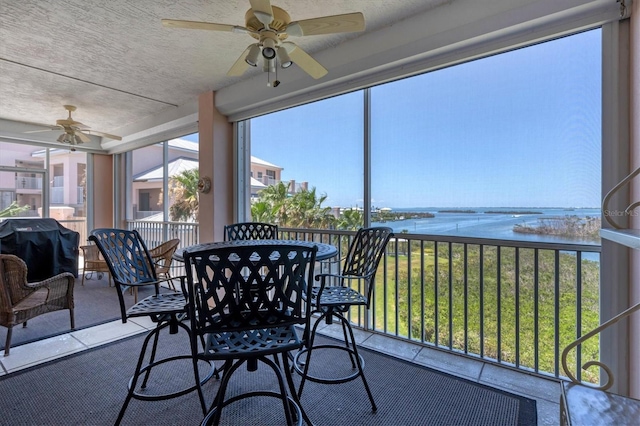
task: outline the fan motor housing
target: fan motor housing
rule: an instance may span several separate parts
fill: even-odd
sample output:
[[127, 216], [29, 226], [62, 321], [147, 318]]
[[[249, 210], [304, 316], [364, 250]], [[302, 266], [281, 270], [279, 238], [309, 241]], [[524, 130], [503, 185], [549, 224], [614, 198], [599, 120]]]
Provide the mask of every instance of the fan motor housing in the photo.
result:
[[[284, 10], [276, 6], [272, 6], [273, 18], [269, 26], [269, 28], [277, 32], [284, 31], [291, 21], [290, 15]], [[250, 8], [245, 15], [245, 27], [250, 30], [254, 31], [258, 33], [266, 27], [261, 23]], [[282, 33], [277, 35], [280, 40], [284, 40], [288, 37], [286, 33]], [[249, 33], [252, 37], [259, 40], [260, 36], [259, 34]]]

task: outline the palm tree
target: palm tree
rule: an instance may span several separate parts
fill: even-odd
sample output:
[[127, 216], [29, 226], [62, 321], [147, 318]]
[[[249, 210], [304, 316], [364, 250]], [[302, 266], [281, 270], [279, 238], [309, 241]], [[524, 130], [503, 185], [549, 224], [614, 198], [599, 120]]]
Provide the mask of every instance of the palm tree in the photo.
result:
[[[287, 201], [289, 196], [287, 187], [282, 181], [268, 186], [260, 191], [258, 202], [264, 202], [266, 207], [262, 207], [263, 211], [270, 211], [273, 216], [270, 222], [274, 222], [282, 226], [287, 226], [288, 217], [289, 217], [287, 206]], [[255, 216], [252, 220], [258, 220]], [[253, 207], [252, 209], [252, 217], [253, 215]]]
[[295, 227], [310, 228], [327, 228], [332, 224], [335, 219], [331, 213], [330, 207], [323, 207], [322, 204], [327, 198], [327, 194], [317, 196], [315, 187], [310, 190], [302, 190], [296, 193], [288, 200], [288, 204], [291, 214], [291, 225]]
[[277, 213], [269, 203], [265, 201], [255, 201], [251, 206], [251, 216], [253, 220], [257, 222], [270, 223], [275, 223], [277, 220]]
[[343, 212], [340, 217], [337, 221], [337, 229], [350, 230], [356, 230], [363, 226], [364, 222], [364, 218], [362, 212], [356, 209], [350, 209]]
[[330, 207], [323, 207], [322, 203], [328, 198], [326, 194], [318, 196], [315, 188], [302, 190], [292, 195], [289, 194], [287, 186], [283, 183], [279, 182], [260, 191], [258, 198], [252, 205], [251, 211], [253, 220], [258, 221], [276, 223], [281, 226], [286, 227], [319, 228], [327, 228], [334, 223], [335, 219], [331, 213]]
[[198, 221], [198, 205], [199, 207], [198, 190], [199, 170], [196, 168], [189, 170], [185, 170], [174, 176], [170, 177], [169, 184], [169, 193], [174, 201], [169, 210], [172, 221], [184, 221], [192, 219]]

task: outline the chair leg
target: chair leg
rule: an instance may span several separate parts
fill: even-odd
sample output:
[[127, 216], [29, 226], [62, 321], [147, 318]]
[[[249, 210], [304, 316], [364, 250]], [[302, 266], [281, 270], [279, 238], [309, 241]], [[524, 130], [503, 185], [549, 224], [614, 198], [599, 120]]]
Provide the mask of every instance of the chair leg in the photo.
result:
[[[347, 328], [344, 321], [341, 321], [341, 324], [346, 348], [350, 349], [349, 340], [347, 334]], [[355, 362], [353, 353], [351, 351], [347, 351], [349, 355], [352, 364], [352, 368], [356, 368], [356, 362]], [[353, 345], [355, 349], [355, 341], [353, 341]]]
[[[317, 327], [321, 322], [327, 315], [327, 313], [322, 313], [316, 320], [308, 337], [307, 344], [306, 355], [306, 359], [304, 362], [304, 370], [301, 374], [301, 381], [298, 390], [297, 396], [301, 399], [301, 397], [305, 382], [308, 376], [308, 371], [310, 363], [311, 354], [316, 334]], [[297, 370], [298, 360], [299, 356], [304, 352], [304, 350], [299, 352], [294, 358], [293, 367]]]
[[[159, 333], [155, 333], [154, 340], [152, 347], [151, 356], [150, 354], [149, 364], [153, 364], [154, 363], [157, 350], [157, 347], [159, 339]], [[147, 383], [151, 370], [152, 369], [148, 369], [145, 374], [141, 388], [146, 388]]]
[[[206, 405], [202, 389], [202, 384], [209, 380], [213, 374], [213, 370], [200, 382], [196, 363], [194, 363], [194, 373], [196, 381], [194, 386], [174, 393], [161, 395], [143, 395], [136, 392], [137, 383], [143, 372], [145, 373], [145, 383], [149, 372], [154, 366], [167, 362], [179, 359], [189, 358], [193, 359], [192, 354], [174, 356], [157, 361], [152, 361], [143, 367], [146, 352], [151, 339], [154, 338], [154, 344], [157, 344], [157, 336], [161, 330], [172, 325], [182, 328], [188, 333], [190, 341], [192, 339], [192, 335], [191, 331], [186, 325], [174, 318], [169, 321], [165, 321], [158, 324], [155, 329], [149, 332], [145, 338], [142, 346], [134, 373], [129, 382], [129, 387], [127, 395], [118, 415], [115, 425], [119, 425], [132, 398], [150, 401], [162, 400], [180, 396], [188, 393], [197, 390], [201, 405], [204, 413], [206, 409]], [[172, 324], [173, 320], [177, 323]]]
[[156, 336], [160, 329], [160, 324], [155, 329], [150, 332], [145, 338], [139, 356], [135, 371], [133, 375], [129, 384], [129, 389], [127, 395], [118, 415], [115, 425], [119, 425], [130, 402], [134, 395], [135, 390], [139, 376], [142, 367], [147, 346], [151, 338]]
[[7, 334], [6, 338], [5, 347], [4, 356], [8, 356], [10, 353], [10, 347], [12, 335], [12, 326], [8, 326], [7, 329]]
[[[271, 366], [277, 377], [279, 385], [281, 398], [282, 398], [283, 406], [288, 425], [293, 425], [293, 415], [289, 401], [288, 393], [282, 373], [282, 369], [280, 368], [277, 354], [274, 354], [274, 359], [277, 361], [275, 362], [268, 363], [266, 358], [262, 361]], [[296, 397], [294, 400], [297, 405], [301, 408], [299, 401], [295, 401]], [[282, 354], [284, 364], [284, 359], [288, 355]], [[287, 384], [290, 384], [289, 380], [287, 378]], [[291, 374], [287, 372], [285, 375]], [[287, 368], [289, 366], [285, 364]], [[306, 414], [303, 416], [306, 417]]]
[[221, 416], [221, 412], [225, 402], [224, 398], [229, 380], [234, 371], [238, 369], [245, 361], [239, 361], [235, 363], [225, 361], [224, 366], [224, 370], [218, 391], [211, 407], [210, 412], [205, 418], [202, 423], [208, 425], [219, 425]]
[[75, 329], [75, 325], [74, 310], [75, 309], [71, 308], [69, 309], [70, 313], [70, 321], [71, 329], [73, 330]]
[[297, 394], [293, 380], [292, 375], [292, 368], [289, 364], [289, 354], [282, 354], [283, 362], [283, 371], [285, 372], [285, 376], [289, 386], [291, 396], [294, 401], [299, 407], [301, 411], [303, 418], [307, 425], [312, 426], [313, 424], [303, 407]]
[[[367, 381], [364, 374], [364, 361], [358, 352], [354, 334], [348, 319], [338, 312], [333, 311], [329, 311], [322, 314], [316, 321], [312, 329], [308, 343], [306, 348], [300, 351], [294, 358], [294, 368], [301, 376], [301, 381], [298, 390], [297, 397], [301, 398], [302, 393], [306, 379], [317, 383], [332, 384], [344, 383], [355, 379], [359, 376], [361, 377], [371, 404], [373, 413], [377, 411], [377, 407]], [[349, 353], [353, 368], [358, 370], [350, 375], [342, 378], [332, 379], [310, 376], [309, 373], [309, 367], [311, 360], [311, 355], [314, 349], [319, 349], [322, 348], [332, 348], [338, 350], [343, 350]], [[341, 346], [333, 344], [320, 345], [314, 346], [317, 328], [319, 324], [324, 318], [329, 316], [333, 316], [339, 320], [342, 324], [345, 340], [345, 345]], [[306, 352], [306, 360], [304, 361], [304, 369], [302, 372], [300, 366], [303, 362], [298, 359]]]
[[374, 401], [372, 393], [370, 389], [367, 381], [364, 374], [364, 367], [362, 359], [358, 352], [356, 343], [352, 328], [347, 319], [343, 316], [339, 314], [336, 314], [347, 327], [348, 329], [352, 345], [353, 345], [352, 349], [357, 365], [358, 370], [361, 377], [372, 406], [372, 411], [375, 412], [377, 411], [377, 407]]
[[176, 289], [175, 285], [173, 281], [173, 279], [168, 271], [166, 273], [166, 278], [168, 279], [167, 283], [168, 282], [170, 286], [173, 291], [176, 291]]
[[[257, 396], [266, 396], [277, 397], [282, 400], [284, 410], [288, 425], [292, 425], [296, 423], [301, 426], [303, 418], [308, 425], [312, 425], [310, 420], [302, 408], [298, 400], [295, 396], [295, 386], [290, 374], [285, 373], [284, 377], [276, 354], [274, 354], [274, 361], [264, 356], [253, 359], [241, 359], [234, 362], [224, 361], [224, 370], [218, 391], [208, 412], [201, 423], [204, 426], [219, 425], [223, 408], [232, 403], [242, 399]], [[238, 368], [246, 363], [250, 366], [251, 363], [261, 361], [271, 367], [276, 375], [278, 381], [280, 392], [268, 391], [255, 391], [230, 397], [229, 399], [224, 399], [230, 378]], [[285, 371], [289, 371], [288, 360], [286, 362], [287, 354], [282, 354]], [[287, 386], [293, 394], [290, 398]], [[296, 417], [299, 422], [293, 422]]]

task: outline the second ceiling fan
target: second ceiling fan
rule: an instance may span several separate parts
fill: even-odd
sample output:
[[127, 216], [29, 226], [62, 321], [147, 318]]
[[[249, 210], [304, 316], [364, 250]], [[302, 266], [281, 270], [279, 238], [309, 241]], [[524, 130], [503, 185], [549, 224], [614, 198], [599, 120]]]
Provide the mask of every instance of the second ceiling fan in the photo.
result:
[[[263, 72], [275, 72], [277, 65], [287, 68], [294, 63], [313, 78], [318, 80], [329, 72], [317, 61], [293, 42], [287, 40], [289, 36], [302, 36], [330, 34], [363, 31], [365, 27], [364, 15], [360, 12], [321, 17], [297, 21], [292, 21], [289, 15], [285, 10], [271, 5], [270, 0], [250, 0], [251, 8], [245, 13], [245, 26], [167, 19], [162, 19], [162, 24], [167, 27], [246, 33], [258, 41], [249, 45], [227, 72], [228, 76], [240, 76], [251, 66], [257, 67], [261, 55], [263, 59]], [[279, 84], [276, 79], [274, 86]]]

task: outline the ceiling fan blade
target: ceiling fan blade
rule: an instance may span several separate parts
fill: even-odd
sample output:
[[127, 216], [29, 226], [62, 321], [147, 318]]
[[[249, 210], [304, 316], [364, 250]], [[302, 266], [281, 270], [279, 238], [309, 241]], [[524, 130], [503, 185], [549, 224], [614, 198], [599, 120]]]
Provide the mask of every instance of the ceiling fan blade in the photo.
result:
[[363, 31], [365, 28], [365, 22], [363, 14], [360, 12], [345, 14], [321, 17], [292, 22], [286, 27], [286, 34], [293, 36], [301, 36], [316, 35]]
[[227, 76], [239, 76], [243, 74], [250, 65], [245, 61], [245, 57], [246, 58], [249, 51], [253, 45], [251, 45], [245, 49], [232, 66], [227, 72]]
[[315, 79], [319, 79], [329, 72], [318, 62], [294, 43], [290, 42], [284, 42], [283, 44], [288, 52], [291, 60], [308, 74]]
[[171, 28], [177, 28], [196, 29], [216, 31], [223, 31], [230, 32], [243, 33], [250, 32], [248, 29], [240, 26], [233, 25], [212, 23], [205, 22], [191, 21], [179, 20], [165, 19], [161, 19], [163, 26]]
[[[83, 132], [93, 135], [99, 136], [101, 137], [119, 141], [123, 138], [119, 136], [106, 133], [92, 130], [86, 130]], [[83, 134], [81, 132], [77, 132], [75, 133], [79, 133]]]
[[62, 128], [63, 127], [59, 126], [55, 125], [57, 126], [44, 126], [49, 128], [47, 129], [45, 129], [28, 131], [22, 132], [26, 134], [29, 133], [35, 133], [46, 132], [56, 130], [61, 130]]
[[250, 0], [252, 10], [258, 20], [268, 28], [273, 19], [273, 11], [271, 5], [270, 0]]
[[91, 140], [88, 135], [85, 134], [81, 131], [77, 130], [73, 133], [77, 136], [78, 136], [83, 143], [87, 143], [91, 141]]

